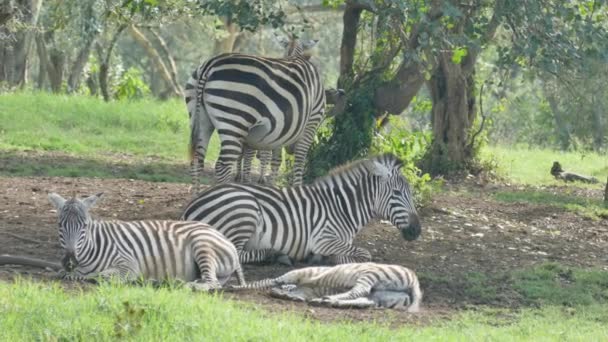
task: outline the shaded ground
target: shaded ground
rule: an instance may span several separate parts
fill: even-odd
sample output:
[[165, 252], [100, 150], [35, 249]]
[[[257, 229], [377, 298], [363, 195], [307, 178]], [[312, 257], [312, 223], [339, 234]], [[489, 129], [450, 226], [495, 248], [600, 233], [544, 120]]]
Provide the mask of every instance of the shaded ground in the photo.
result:
[[[553, 207], [518, 203], [502, 203], [492, 200], [491, 192], [500, 188], [491, 189], [472, 185], [466, 187], [467, 191], [450, 191], [437, 195], [431, 204], [421, 210], [423, 233], [419, 240], [409, 243], [403, 240], [397, 230], [388, 224], [377, 222], [364, 229], [355, 243], [369, 249], [377, 262], [402, 264], [419, 272], [425, 296], [423, 314], [415, 315], [387, 310], [334, 310], [281, 301], [256, 293], [226, 295], [240, 301], [253, 302], [273, 311], [290, 310], [304, 312], [307, 316], [323, 320], [334, 319], [387, 321], [397, 325], [401, 322], [423, 323], [450, 315], [453, 311], [470, 305], [483, 304], [507, 307], [521, 306], [517, 296], [507, 291], [491, 298], [479, 297], [466, 289], [466, 279], [475, 273], [499, 275], [507, 271], [548, 261], [556, 261], [566, 265], [589, 267], [594, 266], [608, 270], [608, 220], [589, 220]], [[189, 197], [187, 184], [146, 182], [122, 179], [43, 177], [12, 177], [0, 176], [0, 254], [28, 255], [50, 260], [58, 260], [60, 253], [57, 243], [56, 214], [46, 197], [47, 192], [57, 192], [65, 196], [74, 194], [87, 195], [102, 191], [106, 195], [93, 211], [94, 217], [112, 219], [176, 219]], [[47, 279], [52, 276], [51, 272], [21, 267], [0, 266], [0, 280], [9, 280], [18, 275], [29, 275], [39, 279]], [[278, 266], [247, 265], [244, 270], [248, 281], [282, 274], [289, 268]], [[586, 190], [585, 195], [600, 197], [599, 187], [597, 192]], [[494, 280], [499, 290], [502, 285], [499, 277]]]

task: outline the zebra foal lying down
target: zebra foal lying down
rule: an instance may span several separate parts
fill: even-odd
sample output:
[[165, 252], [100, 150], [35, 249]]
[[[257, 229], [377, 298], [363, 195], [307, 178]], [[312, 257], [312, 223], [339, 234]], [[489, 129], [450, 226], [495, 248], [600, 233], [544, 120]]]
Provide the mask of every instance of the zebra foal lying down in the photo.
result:
[[237, 290], [250, 289], [271, 289], [271, 295], [279, 298], [298, 301], [305, 301], [316, 304], [337, 307], [353, 307], [357, 308], [380, 307], [399, 309], [414, 312], [418, 312], [422, 296], [418, 279], [414, 272], [402, 266], [372, 263], [354, 263], [350, 264], [343, 264], [331, 267], [309, 267], [291, 271], [279, 277], [252, 282], [243, 286], [234, 286], [230, 288]]
[[84, 199], [73, 198], [68, 200], [53, 192], [48, 198], [57, 209], [59, 218], [59, 235], [60, 245], [64, 253], [61, 261], [64, 269], [63, 278], [77, 280], [93, 279], [97, 277], [108, 278], [116, 278], [122, 281], [133, 281], [139, 278], [159, 280], [174, 278], [189, 282], [188, 286], [196, 290], [209, 290], [221, 288], [235, 271], [240, 285], [246, 285], [235, 246], [219, 232], [208, 225], [197, 222], [173, 221], [96, 221], [91, 218], [89, 210], [103, 194], [97, 194]]

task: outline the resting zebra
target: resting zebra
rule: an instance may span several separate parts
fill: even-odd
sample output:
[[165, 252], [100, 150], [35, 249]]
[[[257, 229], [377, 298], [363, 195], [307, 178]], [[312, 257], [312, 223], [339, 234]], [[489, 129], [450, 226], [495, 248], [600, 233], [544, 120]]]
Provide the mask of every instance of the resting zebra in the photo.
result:
[[330, 263], [366, 262], [371, 260], [370, 251], [351, 245], [355, 236], [373, 217], [388, 220], [401, 231], [403, 237], [409, 241], [414, 240], [420, 235], [421, 227], [409, 184], [401, 172], [402, 163], [394, 156], [389, 154], [370, 159], [358, 161], [344, 167], [335, 169], [327, 176], [307, 185], [279, 189], [274, 187], [250, 184], [220, 184], [205, 190], [189, 203], [181, 217], [186, 220], [201, 221], [214, 226], [233, 242], [240, 253], [241, 263], [264, 261], [271, 256], [282, 254], [296, 260], [302, 260], [308, 257]]
[[291, 271], [277, 278], [260, 280], [243, 286], [234, 286], [233, 289], [271, 289], [272, 296], [289, 300], [302, 301], [337, 307], [356, 307], [360, 308], [375, 307], [383, 307], [399, 309], [406, 309], [410, 312], [417, 312], [422, 298], [422, 293], [416, 273], [402, 266], [371, 263], [355, 263], [328, 267], [309, 267]]
[[305, 159], [316, 130], [324, 115], [326, 98], [321, 78], [317, 69], [303, 51], [313, 48], [317, 41], [303, 41], [283, 39], [279, 41], [286, 49], [285, 58], [268, 58], [235, 53], [222, 54], [209, 59], [194, 71], [185, 88], [185, 98], [190, 116], [191, 132], [190, 146], [191, 166], [194, 193], [199, 192], [199, 172], [204, 166], [204, 160], [209, 140], [213, 131], [217, 129], [221, 144], [220, 154], [215, 166], [216, 178], [221, 183], [234, 180], [234, 164], [242, 156], [245, 146], [255, 149], [270, 150], [295, 143], [294, 184], [301, 183]]
[[116, 278], [122, 281], [132, 281], [139, 278], [161, 280], [168, 278], [175, 278], [187, 281], [189, 286], [197, 290], [208, 290], [220, 288], [235, 271], [240, 285], [245, 284], [236, 249], [222, 234], [208, 225], [196, 222], [162, 221], [96, 221], [91, 218], [89, 210], [101, 196], [101, 193], [82, 200], [75, 198], [67, 200], [52, 192], [48, 198], [57, 208], [59, 219], [59, 239], [64, 255], [61, 261], [65, 271], [64, 278], [77, 280], [90, 279], [100, 276], [104, 278]]

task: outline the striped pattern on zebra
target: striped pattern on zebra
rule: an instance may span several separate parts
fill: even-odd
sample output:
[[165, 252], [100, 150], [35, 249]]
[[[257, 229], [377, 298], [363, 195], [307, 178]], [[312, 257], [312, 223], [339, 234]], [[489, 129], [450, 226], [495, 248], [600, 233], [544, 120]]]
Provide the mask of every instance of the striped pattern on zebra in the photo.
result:
[[417, 276], [414, 272], [404, 266], [372, 263], [352, 263], [328, 267], [310, 267], [294, 270], [276, 278], [268, 279], [252, 282], [244, 286], [233, 286], [232, 289], [271, 289], [271, 295], [279, 298], [297, 301], [304, 301], [317, 304], [338, 307], [354, 307], [358, 308], [377, 307], [400, 309], [406, 309], [410, 312], [418, 312], [422, 298], [422, 293]]
[[[256, 154], [260, 162], [260, 178], [259, 183], [272, 185], [277, 178], [282, 161], [282, 147], [271, 150], [255, 150], [246, 146], [242, 156], [243, 157], [237, 160], [237, 173], [236, 180], [245, 183], [251, 183], [251, 168], [253, 159]], [[345, 110], [346, 103], [346, 99], [344, 90], [331, 88], [325, 90], [326, 105], [334, 105], [326, 115], [328, 117], [332, 117]], [[293, 155], [295, 146], [286, 146], [287, 153]], [[266, 177], [266, 169], [269, 162], [271, 165], [271, 172], [269, 177]]]
[[268, 257], [283, 254], [295, 260], [303, 260], [309, 257], [329, 263], [367, 262], [371, 260], [370, 251], [352, 245], [353, 240], [362, 227], [375, 218], [388, 220], [401, 231], [403, 238], [409, 241], [414, 240], [420, 235], [421, 227], [409, 184], [401, 172], [402, 162], [393, 155], [389, 154], [359, 161], [330, 172], [328, 176], [316, 180], [312, 184], [279, 189], [274, 187], [250, 184], [220, 184], [203, 191], [187, 205], [181, 217], [186, 220], [201, 221], [214, 226], [233, 242], [240, 253], [241, 263], [264, 261]]
[[220, 154], [215, 167], [217, 181], [221, 183], [234, 180], [234, 164], [241, 156], [245, 147], [270, 150], [286, 145], [295, 144], [294, 184], [301, 183], [305, 159], [317, 128], [324, 116], [325, 104], [325, 93], [319, 72], [304, 52], [314, 46], [317, 41], [283, 40], [279, 42], [286, 48], [285, 58], [269, 58], [236, 53], [221, 54], [208, 60], [194, 71], [185, 88], [185, 98], [190, 116], [191, 132], [190, 146], [191, 168], [194, 192], [197, 193], [200, 187], [199, 172], [204, 166], [204, 160], [209, 140], [213, 131], [217, 130], [221, 143]]
[[59, 241], [64, 253], [62, 260], [65, 278], [75, 280], [93, 279], [98, 277], [107, 278], [116, 278], [124, 282], [137, 280], [138, 278], [160, 280], [171, 278], [187, 281], [190, 287], [197, 290], [208, 290], [220, 288], [235, 272], [240, 284], [244, 286], [245, 282], [235, 246], [219, 232], [208, 225], [198, 222], [160, 221], [94, 221], [88, 211], [98, 200], [102, 194], [97, 194], [84, 199], [73, 198], [68, 200], [53, 192], [48, 198], [57, 209], [59, 218]]

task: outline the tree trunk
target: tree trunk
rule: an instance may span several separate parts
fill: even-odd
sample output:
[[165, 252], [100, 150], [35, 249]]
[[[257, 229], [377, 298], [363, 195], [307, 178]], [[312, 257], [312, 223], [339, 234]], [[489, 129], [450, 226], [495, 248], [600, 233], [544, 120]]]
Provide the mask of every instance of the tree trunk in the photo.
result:
[[87, 41], [84, 46], [79, 52], [71, 67], [70, 73], [68, 77], [67, 86], [67, 90], [69, 94], [77, 90], [80, 86], [83, 71], [89, 59], [90, 53], [94, 43], [95, 37]]
[[594, 148], [597, 152], [604, 146], [606, 135], [606, 130], [608, 130], [606, 123], [606, 118], [608, 109], [600, 104], [602, 103], [597, 103], [595, 93], [592, 97], [593, 124], [593, 142]]
[[64, 52], [58, 49], [53, 48], [49, 55], [50, 59], [49, 61], [54, 67], [46, 69], [50, 72], [48, 74], [52, 92], [57, 93], [61, 92], [62, 88], [66, 58]]
[[129, 30], [132, 36], [137, 43], [142, 46], [155, 66], [157, 70], [174, 96], [182, 96], [182, 92], [174, 82], [169, 71], [166, 66], [157, 50], [155, 49], [153, 45], [145, 36], [142, 32], [137, 29], [134, 25], [130, 25]]
[[470, 131], [473, 125], [476, 113], [475, 108], [474, 83], [473, 72], [469, 73], [464, 71], [462, 66], [451, 61], [451, 51], [439, 54], [439, 63], [428, 83], [433, 104], [432, 113], [432, 120], [433, 142], [423, 166], [426, 171], [434, 175], [441, 174], [466, 167], [473, 155], [470, 143]]
[[239, 35], [239, 31], [237, 25], [233, 23], [226, 17], [222, 17], [221, 19], [224, 25], [224, 28], [227, 33], [224, 37], [215, 40], [213, 53], [215, 55], [225, 53], [233, 52], [237, 36]]
[[3, 43], [0, 54], [3, 58], [0, 61], [3, 69], [0, 73], [0, 81], [8, 81], [9, 85], [14, 86], [24, 86], [27, 81], [27, 74], [29, 58], [28, 58], [35, 35], [35, 28], [42, 4], [42, 0], [19, 0], [14, 2], [16, 13], [20, 14], [19, 21], [25, 25], [21, 30], [15, 33], [11, 43]]
[[348, 82], [352, 79], [353, 68], [358, 29], [361, 14], [363, 9], [359, 7], [353, 6], [355, 5], [348, 3], [343, 15], [343, 32], [340, 51], [340, 75], [338, 81], [338, 88], [344, 88]]
[[566, 150], [569, 148], [571, 141], [570, 131], [568, 125], [565, 115], [560, 109], [556, 98], [553, 91], [546, 88], [547, 86], [545, 85], [544, 93], [548, 103], [551, 109], [555, 123], [555, 133], [558, 138], [561, 150]]
[[110, 101], [110, 97], [108, 80], [109, 70], [109, 65], [112, 54], [113, 49], [119, 37], [122, 32], [127, 26], [123, 24], [119, 26], [109, 42], [107, 49], [104, 56], [102, 45], [98, 42], [96, 45], [96, 48], [100, 62], [99, 71], [99, 88], [103, 98], [106, 102]]
[[604, 202], [607, 207], [608, 205], [608, 178], [607, 178], [604, 194]]
[[177, 73], [177, 69], [174, 58], [170, 51], [170, 50], [161, 35], [151, 28], [150, 31], [157, 41], [160, 46], [165, 58], [169, 67], [169, 73], [173, 84], [180, 94], [183, 94], [183, 90], [178, 80]]

